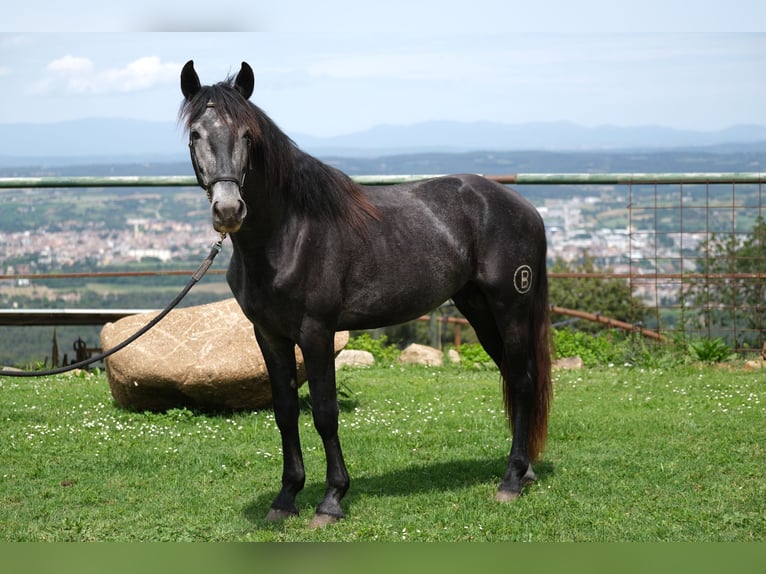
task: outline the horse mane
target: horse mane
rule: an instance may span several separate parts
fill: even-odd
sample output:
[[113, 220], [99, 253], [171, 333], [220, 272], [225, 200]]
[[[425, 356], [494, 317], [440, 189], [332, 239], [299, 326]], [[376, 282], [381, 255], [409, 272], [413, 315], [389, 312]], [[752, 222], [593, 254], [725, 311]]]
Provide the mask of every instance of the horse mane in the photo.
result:
[[277, 193], [290, 211], [295, 215], [331, 223], [345, 223], [361, 233], [365, 233], [369, 219], [380, 219], [378, 211], [368, 200], [362, 188], [344, 173], [304, 152], [257, 106], [242, 96], [234, 86], [235, 76], [229, 76], [224, 81], [208, 86], [204, 86], [191, 98], [182, 102], [179, 112], [179, 120], [188, 132], [193, 121], [202, 114], [210, 101], [231, 130], [236, 130], [240, 126], [245, 126], [251, 135], [255, 165], [262, 166], [265, 185], [269, 193]]

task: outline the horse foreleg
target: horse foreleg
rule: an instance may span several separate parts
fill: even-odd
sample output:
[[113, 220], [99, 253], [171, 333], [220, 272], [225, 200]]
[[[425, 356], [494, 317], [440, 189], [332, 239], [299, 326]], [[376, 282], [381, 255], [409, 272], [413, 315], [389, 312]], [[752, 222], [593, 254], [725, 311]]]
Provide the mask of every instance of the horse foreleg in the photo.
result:
[[334, 332], [317, 325], [304, 325], [302, 350], [307, 371], [314, 424], [322, 440], [327, 461], [326, 474], [327, 488], [323, 499], [316, 509], [316, 514], [311, 524], [312, 527], [321, 527], [345, 517], [340, 504], [341, 500], [348, 490], [350, 482], [342, 452], [338, 434], [338, 421], [339, 409], [337, 397], [334, 362]]
[[298, 422], [299, 414], [299, 406], [294, 343], [288, 340], [268, 336], [256, 331], [256, 337], [264, 357], [271, 383], [272, 399], [276, 422], [281, 434], [283, 457], [282, 488], [272, 504], [267, 517], [268, 521], [277, 521], [299, 513], [295, 501], [297, 494], [303, 488], [305, 481], [305, 473], [300, 442]]

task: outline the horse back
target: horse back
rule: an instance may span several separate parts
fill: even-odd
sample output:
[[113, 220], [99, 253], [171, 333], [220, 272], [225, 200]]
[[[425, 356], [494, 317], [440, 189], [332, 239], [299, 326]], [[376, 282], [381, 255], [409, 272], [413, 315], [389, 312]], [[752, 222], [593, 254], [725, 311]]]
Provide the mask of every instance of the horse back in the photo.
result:
[[534, 206], [514, 189], [475, 174], [463, 174], [435, 178], [388, 188], [368, 188], [371, 202], [382, 214], [381, 220], [374, 230], [380, 234], [400, 233], [406, 236], [408, 228], [415, 243], [431, 250], [431, 254], [438, 252], [446, 245], [454, 246], [456, 256], [468, 257], [475, 261], [494, 251], [517, 252], [529, 258], [545, 248], [545, 231], [542, 218]]

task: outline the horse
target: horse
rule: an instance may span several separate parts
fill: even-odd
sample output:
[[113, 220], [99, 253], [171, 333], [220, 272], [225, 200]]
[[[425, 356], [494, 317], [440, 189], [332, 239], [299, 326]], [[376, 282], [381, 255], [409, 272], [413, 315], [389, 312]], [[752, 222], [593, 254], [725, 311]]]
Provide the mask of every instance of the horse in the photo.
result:
[[544, 222], [536, 209], [514, 190], [475, 174], [454, 175], [389, 186], [362, 186], [340, 171], [304, 152], [250, 99], [254, 86], [254, 71], [245, 61], [238, 72], [213, 85], [202, 85], [191, 59], [182, 69], [179, 121], [188, 132], [191, 161], [200, 186], [207, 192], [213, 229], [231, 238], [232, 254], [226, 277], [234, 297], [251, 323], [269, 374], [274, 414], [281, 436], [283, 457], [282, 485], [265, 518], [276, 522], [298, 514], [295, 497], [304, 486], [305, 476], [298, 426], [299, 411], [295, 348], [301, 348], [307, 374], [314, 426], [322, 440], [326, 459], [326, 490], [310, 524], [318, 528], [346, 517], [340, 502], [351, 485], [339, 438], [338, 406], [333, 343], [337, 331], [371, 329], [413, 320], [450, 299], [475, 330], [479, 342], [500, 370], [505, 410], [513, 437], [506, 471], [494, 498], [502, 502], [518, 499], [525, 485], [537, 479], [532, 466], [545, 444], [552, 388]]

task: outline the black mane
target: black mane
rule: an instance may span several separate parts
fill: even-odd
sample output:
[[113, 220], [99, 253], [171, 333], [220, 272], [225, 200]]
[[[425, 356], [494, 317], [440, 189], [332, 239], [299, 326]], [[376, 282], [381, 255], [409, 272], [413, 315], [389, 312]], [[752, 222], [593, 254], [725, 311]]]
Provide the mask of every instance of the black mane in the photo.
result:
[[304, 152], [257, 106], [242, 96], [234, 86], [234, 77], [229, 77], [222, 82], [209, 86], [203, 86], [190, 100], [184, 100], [179, 111], [179, 120], [188, 132], [193, 121], [201, 115], [211, 102], [232, 131], [239, 126], [246, 126], [252, 138], [254, 164], [262, 169], [265, 185], [269, 193], [277, 193], [291, 211], [300, 216], [331, 222], [343, 221], [360, 231], [365, 229], [368, 218], [378, 218], [377, 211], [368, 201], [361, 187], [345, 174]]

